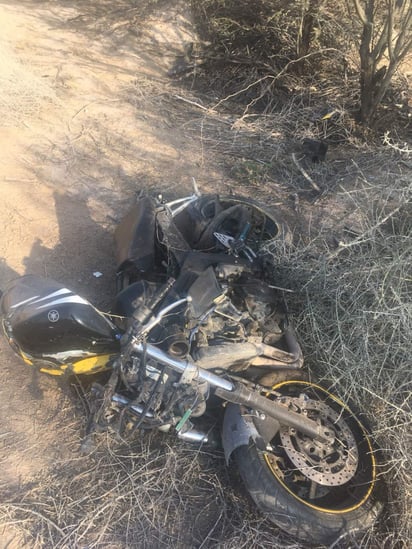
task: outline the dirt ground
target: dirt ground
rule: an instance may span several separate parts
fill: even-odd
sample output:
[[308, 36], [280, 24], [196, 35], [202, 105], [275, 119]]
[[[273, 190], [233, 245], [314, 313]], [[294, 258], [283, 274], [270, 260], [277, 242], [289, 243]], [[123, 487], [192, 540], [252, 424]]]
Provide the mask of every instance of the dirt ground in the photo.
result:
[[[115, 264], [112, 237], [115, 226], [142, 189], [180, 196], [191, 191], [193, 177], [202, 191], [251, 191], [231, 179], [216, 144], [201, 116], [202, 109], [183, 101], [168, 74], [176, 59], [195, 37], [190, 18], [180, 2], [111, 0], [0, 0], [0, 206], [0, 289], [16, 276], [31, 273], [53, 278], [64, 283], [103, 309], [109, 308], [113, 293]], [[77, 460], [81, 407], [55, 379], [36, 375], [16, 358], [4, 340], [0, 338], [0, 496], [4, 499], [25, 486], [34, 485], [40, 473], [44, 476], [65, 459]], [[24, 547], [24, 540], [12, 520], [0, 528], [0, 549]], [[252, 189], [252, 193], [275, 205], [284, 198], [286, 192], [269, 183], [265, 189]], [[92, 275], [96, 270], [104, 274], [99, 279]], [[292, 202], [288, 205], [291, 212], [296, 205]]]
[[[184, 104], [181, 121], [172, 120], [161, 88], [168, 85], [167, 73], [175, 56], [192, 37], [191, 27], [182, 10], [170, 9], [150, 12], [150, 2], [144, 13], [145, 23], [137, 19], [130, 32], [130, 2], [78, 1], [57, 2], [23, 0], [0, 2], [0, 133], [1, 152], [0, 173], [0, 220], [2, 231], [0, 242], [0, 287], [18, 275], [33, 273], [54, 278], [65, 283], [101, 307], [109, 306], [113, 284], [114, 264], [112, 234], [115, 224], [127, 210], [139, 189], [146, 188], [173, 193], [189, 190], [194, 175], [200, 185], [220, 186], [224, 177], [205, 159], [202, 149], [184, 132]], [[54, 379], [38, 378], [16, 359], [4, 340], [0, 340], [0, 490], [8, 495], [69, 455], [79, 436], [72, 402]], [[23, 543], [13, 525], [6, 525], [0, 532], [0, 548], [21, 547]], [[93, 271], [103, 272], [102, 278], [93, 277]]]
[[[62, 282], [103, 309], [110, 307], [114, 286], [115, 261], [112, 235], [115, 227], [142, 189], [173, 196], [191, 192], [193, 177], [202, 191], [230, 192], [238, 189], [238, 184], [231, 180], [216, 146], [219, 136], [209, 137], [203, 127], [202, 110], [182, 100], [168, 73], [187, 44], [194, 40], [193, 27], [184, 6], [178, 2], [143, 2], [96, 0], [49, 1], [45, 0], [0, 0], [0, 134], [1, 154], [0, 171], [0, 289], [17, 276], [30, 273], [46, 276]], [[4, 340], [0, 337], [0, 497], [3, 503], [13, 500], [36, 519], [36, 512], [25, 501], [25, 496], [62, 464], [78, 460], [82, 423], [83, 407], [57, 379], [36, 374], [18, 360]], [[0, 549], [30, 547], [35, 543], [23, 535], [16, 520], [11, 519], [0, 526]], [[95, 270], [104, 274], [99, 279], [92, 275]], [[276, 202], [277, 198], [272, 192], [270, 200]]]

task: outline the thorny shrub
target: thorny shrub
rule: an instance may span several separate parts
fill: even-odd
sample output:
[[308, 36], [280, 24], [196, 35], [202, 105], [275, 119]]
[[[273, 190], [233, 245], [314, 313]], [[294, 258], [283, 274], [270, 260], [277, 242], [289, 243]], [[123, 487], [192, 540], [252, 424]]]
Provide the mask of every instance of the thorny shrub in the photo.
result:
[[[216, 94], [235, 100], [242, 105], [259, 112], [270, 113], [283, 107], [292, 97], [299, 98], [306, 107], [315, 106], [324, 110], [323, 116], [335, 110], [346, 112], [356, 120], [359, 114], [360, 102], [359, 77], [360, 73], [359, 43], [363, 31], [354, 17], [354, 7], [351, 2], [337, 3], [330, 0], [296, 0], [292, 2], [281, 0], [260, 0], [253, 2], [246, 0], [190, 0], [201, 41], [195, 53], [195, 78], [203, 88], [207, 86]], [[386, 95], [386, 103], [381, 111], [385, 116], [385, 128], [394, 120], [408, 122], [408, 82], [401, 74], [395, 74]], [[375, 128], [381, 132], [383, 127], [379, 116]]]
[[[369, 183], [344, 194], [353, 212], [346, 216], [341, 239], [331, 246], [330, 227], [313, 237], [303, 237], [290, 251], [272, 249], [275, 260], [274, 276], [276, 283], [295, 291], [287, 295], [289, 306], [296, 319], [296, 327], [303, 347], [306, 364], [312, 374], [323, 383], [331, 383], [342, 398], [350, 401], [362, 413], [381, 452], [379, 456], [380, 471], [388, 496], [386, 512], [377, 529], [368, 532], [362, 542], [362, 547], [404, 547], [412, 537], [410, 514], [412, 500], [410, 460], [410, 421], [412, 410], [412, 377], [410, 368], [412, 321], [412, 280], [410, 266], [412, 262], [411, 207], [412, 187], [407, 174], [395, 184], [389, 179], [381, 179], [378, 184]], [[357, 232], [348, 230], [356, 218]]]

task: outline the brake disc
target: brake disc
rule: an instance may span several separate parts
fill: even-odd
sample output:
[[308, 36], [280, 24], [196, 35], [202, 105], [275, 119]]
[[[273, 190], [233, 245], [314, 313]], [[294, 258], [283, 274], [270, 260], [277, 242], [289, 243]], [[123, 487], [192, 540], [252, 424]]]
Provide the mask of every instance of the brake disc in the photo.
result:
[[283, 425], [280, 429], [280, 436], [283, 449], [293, 464], [307, 478], [323, 486], [339, 486], [344, 484], [352, 478], [356, 471], [358, 463], [358, 451], [355, 439], [350, 429], [342, 417], [342, 413], [338, 413], [324, 403], [310, 399], [289, 398], [290, 403], [299, 408], [301, 413], [334, 432], [334, 442], [322, 442], [303, 434], [296, 429]]

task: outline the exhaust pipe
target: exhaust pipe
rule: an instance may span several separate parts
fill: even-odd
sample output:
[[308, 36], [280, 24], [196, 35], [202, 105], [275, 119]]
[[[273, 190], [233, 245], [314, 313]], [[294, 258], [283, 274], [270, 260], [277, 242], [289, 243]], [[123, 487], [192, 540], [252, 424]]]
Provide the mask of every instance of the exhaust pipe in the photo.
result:
[[178, 434], [178, 438], [185, 441], [197, 443], [207, 443], [208, 441], [208, 436], [207, 434], [200, 431], [193, 430], [189, 430], [185, 432], [179, 432]]

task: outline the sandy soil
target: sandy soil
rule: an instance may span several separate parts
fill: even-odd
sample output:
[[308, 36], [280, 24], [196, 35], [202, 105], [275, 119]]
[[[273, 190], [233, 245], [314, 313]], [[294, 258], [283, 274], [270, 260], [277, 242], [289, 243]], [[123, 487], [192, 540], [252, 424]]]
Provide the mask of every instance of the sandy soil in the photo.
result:
[[[57, 2], [22, 0], [0, 2], [0, 134], [1, 152], [0, 175], [0, 222], [2, 229], [0, 244], [0, 288], [15, 276], [30, 273], [52, 277], [65, 283], [101, 307], [108, 307], [113, 286], [114, 262], [112, 240], [112, 230], [140, 189], [145, 188], [174, 193], [190, 189], [192, 175], [202, 185], [221, 185], [223, 176], [205, 160], [202, 148], [184, 132], [184, 107], [177, 127], [164, 92], [168, 82], [167, 73], [176, 55], [192, 37], [190, 23], [180, 9], [151, 11], [150, 3], [140, 19], [138, 9], [130, 10], [130, 2], [81, 1]], [[0, 337], [0, 490], [7, 495], [68, 456], [79, 437], [73, 402], [54, 379], [36, 376], [19, 362]], [[23, 541], [9, 524], [0, 533], [0, 548], [22, 547]], [[92, 276], [96, 269], [104, 274], [100, 279]]]
[[[51, 277], [66, 284], [101, 308], [109, 308], [113, 293], [115, 264], [112, 234], [116, 225], [142, 189], [173, 195], [191, 191], [193, 176], [202, 190], [238, 191], [241, 185], [230, 178], [230, 171], [219, 149], [221, 142], [230, 153], [235, 140], [250, 151], [256, 137], [242, 126], [224, 122], [213, 126], [213, 115], [203, 119], [202, 105], [188, 103], [179, 98], [178, 86], [167, 75], [187, 44], [194, 40], [194, 31], [183, 4], [162, 0], [133, 3], [129, 0], [0, 0], [0, 222], [2, 230], [0, 241], [0, 289], [16, 276], [28, 273]], [[44, 478], [64, 460], [77, 459], [83, 411], [79, 402], [57, 379], [37, 375], [20, 362], [0, 336], [0, 498], [4, 501], [24, 487], [36, 486], [36, 478]], [[291, 215], [298, 209], [293, 188], [281, 187], [268, 180], [262, 189], [252, 185], [240, 190], [278, 205], [287, 198]], [[25, 541], [11, 520], [0, 528], [0, 549], [23, 548]], [[320, 202], [316, 209], [311, 206], [309, 227], [332, 223], [329, 204]], [[353, 206], [347, 194], [342, 193], [342, 205], [336, 209], [335, 217], [345, 224]], [[339, 157], [335, 157], [328, 170], [342, 171]], [[354, 184], [356, 179], [349, 170], [341, 175]], [[248, 164], [239, 163], [249, 179]], [[92, 275], [96, 270], [104, 274], [99, 279]], [[367, 168], [373, 169], [373, 158]]]

